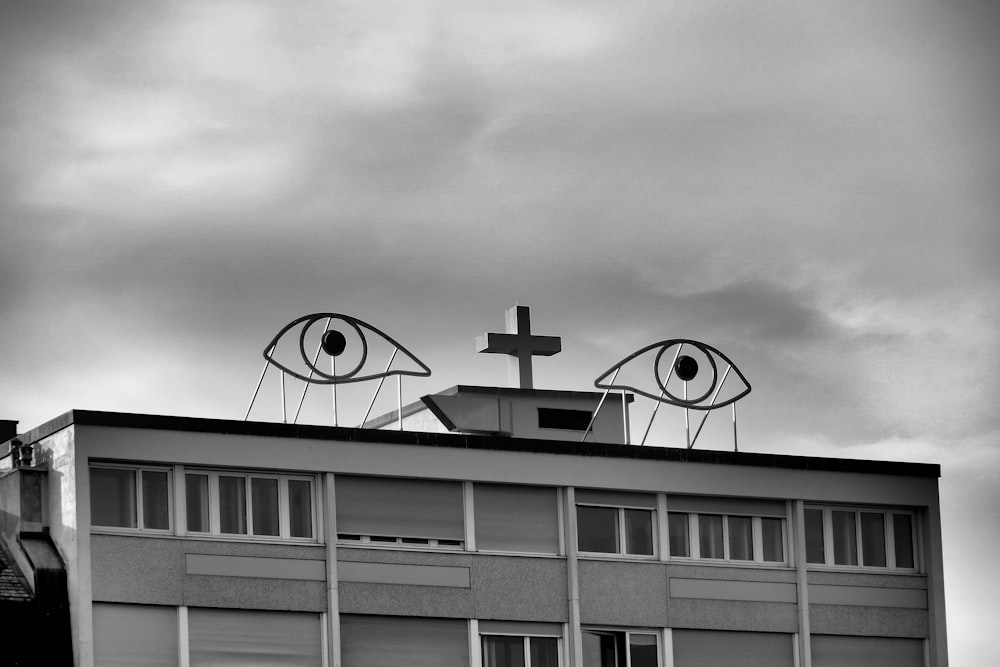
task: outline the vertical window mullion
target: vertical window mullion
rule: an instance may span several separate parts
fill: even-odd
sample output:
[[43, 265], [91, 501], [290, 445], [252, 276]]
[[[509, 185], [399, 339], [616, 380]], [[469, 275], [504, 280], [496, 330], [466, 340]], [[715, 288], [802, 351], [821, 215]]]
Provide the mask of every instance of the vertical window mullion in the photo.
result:
[[761, 517], [755, 517], [752, 517], [752, 528], [751, 533], [753, 561], [756, 563], [763, 563], [763, 535]]
[[136, 509], [136, 527], [141, 530], [145, 528], [143, 500], [143, 470], [140, 468], [135, 468], [135, 476], [136, 482], [134, 487], [136, 496], [134, 500]]
[[252, 489], [252, 476], [243, 474], [244, 482], [243, 486], [245, 499], [245, 508], [246, 536], [254, 536]]
[[530, 641], [529, 637], [522, 637], [522, 645], [524, 657], [524, 663], [526, 667], [531, 667], [530, 656]]
[[730, 551], [729, 528], [729, 515], [722, 515], [722, 526], [723, 548], [723, 560], [730, 560]]
[[886, 568], [896, 568], [896, 563], [895, 544], [894, 515], [892, 511], [886, 511], [884, 514], [884, 519], [883, 523], [884, 531], [886, 554]]
[[210, 532], [215, 535], [221, 534], [221, 524], [220, 507], [219, 492], [218, 473], [212, 471], [209, 475], [209, 496], [210, 518]]
[[690, 549], [691, 557], [696, 559], [701, 558], [700, 549], [700, 530], [698, 516], [696, 513], [688, 513], [688, 522], [690, 542]]
[[625, 518], [625, 512], [624, 508], [617, 508], [618, 519], [617, 524], [617, 530], [619, 541], [618, 553], [623, 555], [627, 553], [627, 542]]
[[834, 551], [833, 526], [832, 521], [832, 511], [825, 507], [823, 510], [824, 535], [825, 557], [825, 565], [829, 566], [833, 565], [835, 560]]
[[858, 565], [862, 567], [866, 567], [865, 563], [862, 527], [862, 519], [860, 510], [855, 510], [854, 513], [855, 517], [856, 549], [857, 553], [856, 558]]
[[287, 476], [279, 476], [278, 481], [278, 501], [279, 509], [278, 513], [279, 531], [279, 537], [287, 539], [290, 535], [289, 518], [289, 506]]

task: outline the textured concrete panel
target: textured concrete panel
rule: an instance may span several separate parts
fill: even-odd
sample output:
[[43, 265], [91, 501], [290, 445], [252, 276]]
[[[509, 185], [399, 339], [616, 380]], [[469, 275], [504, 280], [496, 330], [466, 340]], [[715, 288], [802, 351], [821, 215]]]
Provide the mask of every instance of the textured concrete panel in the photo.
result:
[[678, 563], [674, 561], [667, 565], [667, 574], [671, 578], [712, 579], [735, 581], [751, 581], [796, 583], [796, 572], [790, 568], [760, 567], [730, 567], [711, 565]]
[[198, 554], [186, 554], [185, 558], [187, 574], [301, 580], [326, 581], [326, 565], [324, 561], [280, 558], [268, 558]]
[[670, 597], [681, 598], [790, 603], [795, 603], [797, 599], [797, 590], [795, 584], [789, 583], [755, 582], [717, 580], [670, 578], [669, 583]]
[[742, 631], [793, 633], [798, 631], [797, 605], [776, 603], [736, 601], [672, 599], [669, 602], [670, 627], [679, 628]]
[[461, 567], [435, 566], [404, 564], [368, 563], [345, 561], [338, 565], [338, 577], [341, 582], [361, 582], [429, 586], [437, 586], [470, 588], [470, 575], [469, 568]]
[[92, 593], [94, 601], [171, 605], [182, 605], [182, 585], [184, 577], [184, 562], [181, 542], [174, 539], [152, 538], [140, 536], [122, 536], [93, 534], [91, 538]]
[[807, 580], [810, 585], [816, 584], [850, 586], [860, 586], [880, 588], [894, 588], [927, 589], [927, 577], [923, 575], [903, 574], [886, 574], [863, 572], [850, 573], [846, 572], [828, 572], [815, 570], [807, 572]]
[[447, 618], [473, 618], [473, 595], [470, 589], [447, 587], [435, 587], [349, 582], [342, 582], [339, 587], [339, 604], [341, 613], [407, 616], [423, 616]]
[[808, 590], [808, 597], [810, 604], [842, 605], [928, 609], [927, 591], [917, 589], [878, 588], [855, 586], [829, 585], [809, 585]]
[[580, 560], [579, 568], [581, 621], [586, 624], [603, 624], [649, 626], [667, 626], [667, 585], [666, 570], [662, 563], [636, 563]]
[[928, 638], [928, 614], [926, 610], [911, 609], [810, 604], [810, 632], [817, 634], [875, 636], [913, 638]]
[[224, 607], [252, 609], [321, 612], [327, 610], [327, 598], [324, 582], [216, 576], [188, 575], [184, 579], [182, 604], [195, 607]]
[[487, 619], [556, 622], [568, 622], [568, 592], [566, 559], [492, 556], [472, 556], [472, 579], [476, 618]]

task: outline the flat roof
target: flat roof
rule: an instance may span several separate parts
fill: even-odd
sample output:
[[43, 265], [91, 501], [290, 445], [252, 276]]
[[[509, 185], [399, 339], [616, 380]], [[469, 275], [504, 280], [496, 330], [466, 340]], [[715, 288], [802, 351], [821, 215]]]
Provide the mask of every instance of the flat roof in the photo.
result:
[[[502, 436], [423, 432], [218, 419], [82, 410], [72, 410], [18, 436], [23, 442], [32, 443], [73, 425], [145, 429], [318, 440], [411, 445], [417, 446], [560, 454], [564, 455], [777, 468], [940, 478], [940, 464], [935, 464], [708, 450], [571, 441], [527, 439]], [[6, 455], [9, 447], [5, 444], [0, 447], [0, 456]]]

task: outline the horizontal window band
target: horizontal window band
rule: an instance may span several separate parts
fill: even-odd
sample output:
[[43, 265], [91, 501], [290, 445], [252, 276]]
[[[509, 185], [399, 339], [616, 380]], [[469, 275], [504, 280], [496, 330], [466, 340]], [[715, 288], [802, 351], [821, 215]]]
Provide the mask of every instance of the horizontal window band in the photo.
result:
[[480, 620], [478, 624], [480, 634], [490, 634], [514, 636], [528, 636], [532, 635], [562, 637], [562, 625], [557, 623], [509, 621]]
[[765, 499], [683, 495], [667, 495], [667, 509], [671, 512], [704, 513], [787, 518], [785, 501]]
[[622, 507], [631, 507], [656, 509], [657, 503], [655, 494], [648, 494], [588, 489], [576, 489], [575, 499], [578, 504], [589, 504]]

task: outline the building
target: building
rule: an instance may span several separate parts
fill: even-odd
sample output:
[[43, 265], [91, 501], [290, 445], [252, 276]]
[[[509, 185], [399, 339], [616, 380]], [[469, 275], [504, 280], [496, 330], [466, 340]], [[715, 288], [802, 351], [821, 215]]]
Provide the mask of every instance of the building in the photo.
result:
[[2, 543], [27, 582], [34, 568], [21, 535], [47, 540], [64, 564], [74, 665], [270, 665], [516, 667], [887, 666], [947, 666], [938, 488], [939, 466], [626, 445], [622, 433], [630, 396], [612, 393], [594, 421], [592, 441], [580, 442], [602, 393], [461, 386], [429, 397], [398, 412], [353, 428], [99, 412], [72, 411], [16, 437], [21, 446], [1, 461], [0, 491], [11, 515], [35, 502], [23, 493], [12, 501], [6, 489], [35, 478], [40, 510], [33, 528], [5, 522]]

